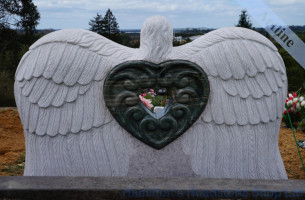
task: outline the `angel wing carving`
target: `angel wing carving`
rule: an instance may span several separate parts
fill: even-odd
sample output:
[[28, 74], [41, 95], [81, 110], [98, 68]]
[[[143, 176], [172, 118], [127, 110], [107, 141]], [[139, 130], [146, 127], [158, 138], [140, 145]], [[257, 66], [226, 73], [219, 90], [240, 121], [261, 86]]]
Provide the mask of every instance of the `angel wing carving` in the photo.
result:
[[197, 124], [183, 139], [183, 149], [186, 154], [190, 155], [193, 169], [199, 176], [214, 178], [218, 177], [237, 178], [282, 179], [288, 179], [278, 148], [278, 136], [287, 90], [287, 79], [284, 63], [276, 48], [268, 39], [253, 31], [241, 28], [224, 28], [209, 33], [191, 43], [173, 49], [169, 59], [188, 59], [200, 65], [208, 75], [211, 87], [211, 95], [206, 109]]
[[[58, 31], [47, 35], [32, 45], [19, 64], [15, 79], [15, 98], [23, 125], [26, 142], [26, 161], [25, 176], [136, 176], [145, 177], [152, 176], [194, 176], [203, 177], [283, 179], [287, 177], [280, 155], [277, 142], [283, 107], [287, 91], [287, 81], [284, 63], [273, 44], [256, 32], [240, 28], [227, 28], [214, 31], [186, 45], [179, 47], [172, 47], [172, 28], [165, 18], [157, 16], [150, 18], [144, 23], [141, 33], [141, 45], [139, 49], [133, 49], [122, 46], [92, 32], [78, 29]], [[129, 135], [113, 118], [106, 107], [103, 95], [103, 86], [106, 75], [118, 64], [132, 60], [146, 60], [157, 64], [165, 61], [178, 59], [188, 60], [200, 66], [208, 76], [211, 89], [207, 107], [191, 129], [162, 150], [154, 150]]]
[[[112, 67], [121, 62], [132, 58], [135, 54], [136, 50], [119, 45], [96, 34], [85, 30], [64, 30], [49, 34], [34, 44], [23, 58], [16, 73], [15, 95], [25, 133], [27, 152], [27, 164], [24, 175], [99, 175], [103, 176], [122, 175], [127, 173], [129, 147], [119, 142], [126, 140], [124, 132], [120, 127], [114, 128], [111, 116], [105, 106], [102, 94], [103, 80]], [[122, 158], [119, 164], [118, 157]], [[109, 134], [115, 132], [117, 134]]]

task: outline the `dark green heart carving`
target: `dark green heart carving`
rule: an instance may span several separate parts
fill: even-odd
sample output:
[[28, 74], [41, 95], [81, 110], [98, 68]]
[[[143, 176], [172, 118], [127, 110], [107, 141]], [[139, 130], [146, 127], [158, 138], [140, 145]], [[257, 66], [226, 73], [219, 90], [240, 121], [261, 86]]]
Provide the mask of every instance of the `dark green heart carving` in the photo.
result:
[[[113, 116], [123, 128], [124, 128], [132, 135], [146, 144], [156, 149], [160, 149], [167, 145], [180, 136], [196, 121], [205, 108], [208, 101], [210, 89], [207, 76], [203, 70], [197, 65], [188, 61], [178, 60], [164, 62], [159, 65], [144, 61], [132, 61], [123, 63], [115, 67], [108, 75], [104, 83], [104, 97], [106, 105]], [[164, 115], [160, 116], [150, 111], [147, 107], [143, 105], [138, 96], [145, 88], [152, 88], [156, 91], [161, 88], [170, 88], [173, 94], [173, 101], [166, 106]]]

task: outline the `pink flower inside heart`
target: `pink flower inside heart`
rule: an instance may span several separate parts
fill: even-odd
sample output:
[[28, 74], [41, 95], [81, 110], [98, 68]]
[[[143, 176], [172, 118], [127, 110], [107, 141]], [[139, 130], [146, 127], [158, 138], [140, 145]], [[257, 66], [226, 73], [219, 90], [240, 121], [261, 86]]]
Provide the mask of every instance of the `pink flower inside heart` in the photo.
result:
[[151, 100], [149, 99], [145, 99], [143, 96], [139, 95], [139, 97], [143, 104], [149, 109], [150, 109], [154, 106], [151, 104]]

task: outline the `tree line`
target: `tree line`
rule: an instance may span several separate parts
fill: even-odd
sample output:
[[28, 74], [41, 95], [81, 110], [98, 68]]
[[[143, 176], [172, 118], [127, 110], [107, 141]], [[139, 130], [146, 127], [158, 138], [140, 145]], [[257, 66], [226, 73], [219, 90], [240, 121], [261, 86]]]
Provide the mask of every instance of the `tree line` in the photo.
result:
[[31, 0], [0, 0], [0, 92], [1, 96], [0, 101], [0, 106], [15, 106], [14, 93], [13, 95], [14, 75], [20, 60], [25, 52], [28, 51], [29, 46], [39, 38], [39, 35], [35, 34], [35, 31], [40, 19], [40, 15], [37, 8]]
[[98, 13], [97, 14], [94, 18], [90, 20], [89, 24], [90, 28], [90, 30], [108, 38], [114, 41], [118, 41], [119, 42], [120, 37], [120, 33], [119, 26], [116, 20], [116, 17], [115, 17], [110, 9], [108, 9], [104, 17]]
[[110, 9], [108, 8], [104, 17], [101, 14], [97, 13], [95, 17], [89, 21], [89, 30], [97, 33], [113, 41], [126, 46], [134, 48], [138, 48], [140, 43], [139, 38], [133, 39], [132, 38], [129, 34], [124, 33], [120, 31], [118, 23], [115, 16], [114, 15]]

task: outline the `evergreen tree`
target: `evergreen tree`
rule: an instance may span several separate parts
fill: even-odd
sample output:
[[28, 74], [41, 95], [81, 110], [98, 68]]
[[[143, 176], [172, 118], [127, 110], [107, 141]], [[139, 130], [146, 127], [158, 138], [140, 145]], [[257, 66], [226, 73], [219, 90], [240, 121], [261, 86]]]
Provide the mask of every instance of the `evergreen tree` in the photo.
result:
[[242, 12], [239, 16], [239, 21], [237, 25], [235, 26], [239, 27], [242, 27], [250, 29], [252, 29], [252, 24], [250, 20], [246, 10], [242, 10]]
[[17, 2], [14, 2], [10, 0], [1, 0], [0, 3], [0, 23], [1, 29], [4, 28], [8, 28], [11, 26], [15, 26], [17, 22], [17, 21], [14, 15], [17, 15], [18, 8], [17, 5], [18, 5]]
[[119, 27], [115, 17], [110, 9], [108, 9], [104, 17], [103, 17], [97, 13], [97, 16], [90, 20], [89, 24], [90, 26], [90, 30], [104, 36], [104, 37], [108, 37], [107, 38], [120, 43], [122, 42], [121, 40]]
[[[34, 32], [38, 23], [40, 16], [37, 8], [31, 0], [0, 0], [0, 94], [2, 95], [0, 99], [0, 106], [15, 106], [15, 102], [13, 93], [14, 89], [14, 77], [16, 69], [21, 58], [26, 51], [28, 51], [29, 45], [38, 39], [39, 35], [34, 34]], [[20, 32], [14, 29], [20, 28], [23, 32], [21, 35]]]
[[37, 9], [37, 8], [32, 1], [33, 0], [1, 0], [0, 3], [0, 23], [2, 28], [6, 28], [14, 26], [17, 28], [21, 28], [25, 31], [26, 35], [32, 35], [37, 25], [40, 18], [40, 15]]
[[90, 20], [89, 24], [90, 26], [90, 30], [99, 34], [102, 35], [104, 32], [103, 18], [102, 15], [101, 15], [97, 13], [96, 17], [94, 17], [94, 18]]
[[35, 32], [36, 27], [39, 23], [38, 22], [40, 18], [40, 15], [37, 9], [37, 8], [32, 1], [33, 0], [20, 0], [22, 6], [21, 7], [19, 11], [20, 20], [19, 21], [17, 24], [17, 26], [21, 27], [25, 32], [27, 34], [33, 34], [34, 30]]
[[110, 9], [108, 9], [103, 19], [103, 31], [102, 35], [110, 39], [115, 40], [115, 41], [119, 39], [119, 36], [120, 32], [118, 24], [115, 17]]

